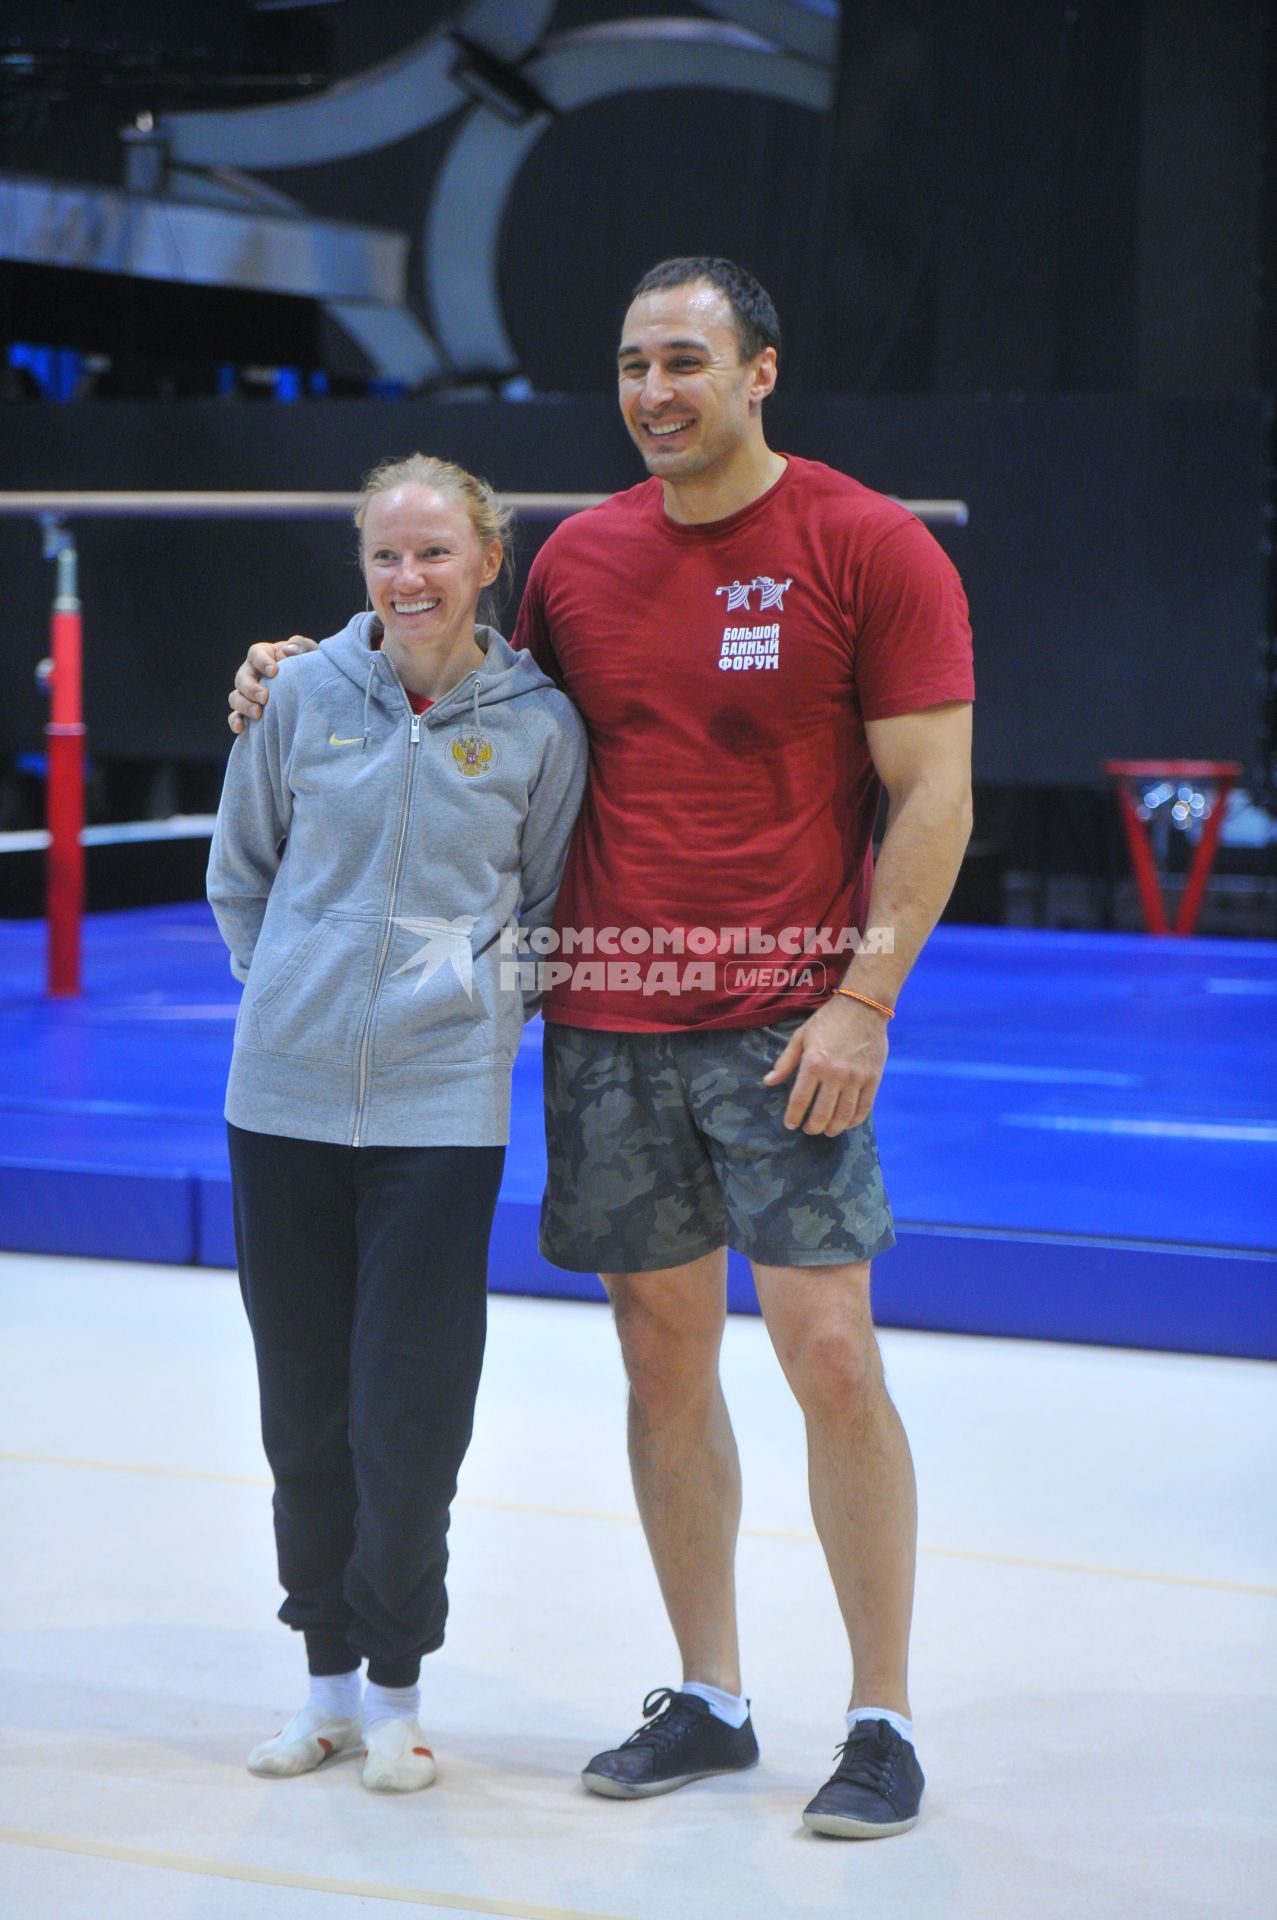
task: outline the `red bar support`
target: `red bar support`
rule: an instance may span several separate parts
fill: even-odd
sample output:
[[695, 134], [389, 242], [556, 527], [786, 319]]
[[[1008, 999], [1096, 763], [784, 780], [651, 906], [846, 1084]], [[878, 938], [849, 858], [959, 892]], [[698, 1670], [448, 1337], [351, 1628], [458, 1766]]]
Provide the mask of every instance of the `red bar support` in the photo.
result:
[[1133, 795], [1125, 785], [1118, 784], [1117, 796], [1134, 874], [1148, 931], [1163, 936], [1170, 931], [1166, 916], [1161, 888], [1153, 852]]
[[81, 993], [81, 926], [84, 903], [84, 770], [86, 729], [82, 717], [82, 623], [77, 588], [76, 550], [73, 536], [61, 527], [46, 525], [46, 554], [58, 560], [57, 589], [51, 620], [51, 713], [47, 728], [46, 816], [50, 837], [46, 878], [48, 937], [47, 992], [52, 997], [75, 997]]
[[[1216, 761], [1105, 761], [1104, 770], [1114, 779], [1117, 798], [1148, 932], [1159, 935], [1188, 936], [1195, 930], [1217, 851], [1228, 797], [1243, 772], [1240, 763]], [[1154, 852], [1139, 811], [1132, 783], [1166, 779], [1200, 782], [1213, 793], [1211, 808], [1191, 861], [1174, 928], [1168, 922]]]

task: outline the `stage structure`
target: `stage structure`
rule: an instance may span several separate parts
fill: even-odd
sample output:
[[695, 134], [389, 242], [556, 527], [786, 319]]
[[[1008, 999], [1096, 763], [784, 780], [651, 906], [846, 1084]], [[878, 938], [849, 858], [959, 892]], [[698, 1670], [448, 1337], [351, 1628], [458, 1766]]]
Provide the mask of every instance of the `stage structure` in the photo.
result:
[[[499, 380], [519, 373], [499, 286], [499, 238], [512, 191], [528, 155], [561, 116], [615, 96], [669, 89], [726, 90], [827, 113], [835, 95], [839, 9], [827, 0], [722, 0], [708, 9], [721, 19], [626, 19], [550, 35], [556, 0], [476, 0], [393, 57], [312, 97], [216, 110], [141, 114], [125, 136], [125, 183], [120, 191], [12, 175], [0, 178], [0, 259], [313, 299], [363, 354], [375, 375], [415, 388], [469, 379]], [[321, 166], [388, 148], [450, 119], [456, 128], [427, 193], [421, 287], [411, 291], [405, 278], [410, 236], [320, 217], [258, 176]]]

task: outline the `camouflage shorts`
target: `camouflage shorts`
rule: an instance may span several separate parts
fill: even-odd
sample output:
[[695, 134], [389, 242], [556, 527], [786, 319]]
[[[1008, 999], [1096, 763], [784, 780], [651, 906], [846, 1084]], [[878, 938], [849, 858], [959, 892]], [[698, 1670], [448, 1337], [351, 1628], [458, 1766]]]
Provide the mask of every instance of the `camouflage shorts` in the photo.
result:
[[554, 1265], [574, 1271], [643, 1272], [682, 1264], [726, 1244], [757, 1262], [780, 1266], [816, 1266], [868, 1260], [894, 1245], [892, 1221], [879, 1167], [872, 1118], [834, 1139], [785, 1129], [782, 1118], [791, 1088], [760, 1084], [799, 1021], [765, 1027], [678, 1033], [605, 1032], [546, 1024], [544, 1052], [548, 1177], [541, 1218], [540, 1251]]

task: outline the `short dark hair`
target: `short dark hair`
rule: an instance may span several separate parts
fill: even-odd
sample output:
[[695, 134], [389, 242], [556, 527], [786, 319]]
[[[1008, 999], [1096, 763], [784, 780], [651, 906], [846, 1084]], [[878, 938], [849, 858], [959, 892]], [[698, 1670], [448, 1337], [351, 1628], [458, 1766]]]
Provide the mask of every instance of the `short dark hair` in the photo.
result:
[[780, 323], [771, 297], [752, 274], [727, 258], [710, 256], [686, 256], [663, 260], [642, 276], [631, 295], [631, 301], [649, 293], [705, 280], [723, 294], [731, 309], [742, 361], [751, 359], [768, 347], [781, 350]]

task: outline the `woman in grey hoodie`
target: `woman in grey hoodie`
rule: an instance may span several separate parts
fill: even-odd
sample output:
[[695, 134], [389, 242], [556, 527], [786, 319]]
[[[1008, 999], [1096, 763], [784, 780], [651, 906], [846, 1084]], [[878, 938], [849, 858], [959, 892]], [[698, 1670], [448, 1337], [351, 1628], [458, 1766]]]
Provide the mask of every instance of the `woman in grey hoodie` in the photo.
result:
[[365, 1748], [364, 1784], [398, 1792], [428, 1786], [435, 1766], [419, 1721], [419, 1661], [444, 1639], [448, 1512], [471, 1427], [485, 1336], [487, 1247], [507, 1139], [511, 1068], [525, 1018], [510, 930], [549, 922], [586, 773], [584, 729], [567, 699], [533, 663], [477, 618], [480, 598], [505, 567], [508, 520], [491, 488], [459, 467], [417, 454], [370, 474], [355, 514], [370, 608], [315, 652], [283, 662], [263, 723], [238, 737], [230, 757], [209, 867], [208, 894], [243, 991], [226, 1101], [240, 1281], [255, 1344], [286, 1624], [305, 1633], [311, 1695], [283, 1731], [252, 1750], [249, 1768], [269, 1776], [306, 1772], [343, 1748]]

